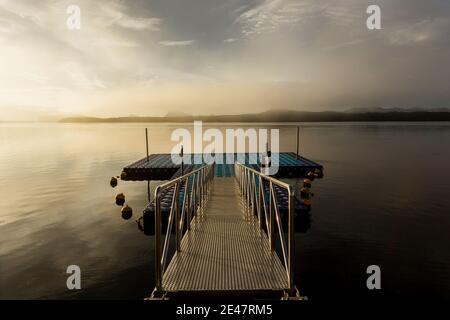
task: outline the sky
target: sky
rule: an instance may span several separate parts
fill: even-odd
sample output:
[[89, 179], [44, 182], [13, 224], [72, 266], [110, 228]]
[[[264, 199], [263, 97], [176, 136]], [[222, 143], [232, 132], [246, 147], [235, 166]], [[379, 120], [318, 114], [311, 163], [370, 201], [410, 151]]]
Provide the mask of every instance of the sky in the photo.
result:
[[[379, 107], [426, 108], [450, 107], [450, 0], [157, 0], [76, 0], [66, 1], [44, 0], [0, 0], [0, 120], [30, 120], [71, 115], [99, 116], [104, 117], [136, 115], [149, 116], [163, 116], [167, 114], [233, 114], [285, 109], [315, 111]], [[373, 3], [381, 8], [381, 30], [368, 30], [366, 8]], [[77, 5], [81, 11], [81, 29], [67, 29], [67, 7]]]

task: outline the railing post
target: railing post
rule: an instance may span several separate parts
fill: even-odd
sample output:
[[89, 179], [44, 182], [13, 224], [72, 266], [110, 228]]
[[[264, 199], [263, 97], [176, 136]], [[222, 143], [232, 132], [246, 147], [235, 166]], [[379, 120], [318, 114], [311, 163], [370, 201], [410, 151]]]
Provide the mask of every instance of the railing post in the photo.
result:
[[204, 199], [204, 171], [202, 170], [201, 169], [200, 174], [200, 204], [203, 209]]
[[274, 248], [274, 226], [275, 222], [274, 203], [272, 198], [273, 194], [273, 184], [271, 180], [269, 183], [269, 206], [270, 232], [270, 247], [273, 252]]
[[243, 185], [242, 172], [242, 168], [239, 166], [237, 166], [239, 178], [240, 191], [241, 197], [243, 194]]
[[258, 208], [259, 208], [258, 212], [258, 216], [260, 229], [264, 228], [263, 227], [263, 218], [262, 220], [263, 205], [262, 201], [264, 201], [264, 200], [261, 195], [261, 188], [263, 188], [263, 181], [260, 175], [258, 178], [259, 183], [258, 184], [257, 190], [256, 190], [258, 198]]
[[175, 187], [174, 195], [175, 199], [174, 203], [175, 209], [175, 225], [176, 231], [175, 229], [176, 235], [176, 248], [177, 252], [180, 252], [181, 235], [180, 234], [180, 214], [179, 195], [182, 182], [180, 182], [175, 184], [174, 189]]
[[243, 167], [242, 170], [242, 189], [242, 194], [244, 205], [244, 210], [246, 214], [247, 208], [246, 191], [246, 171]]
[[195, 191], [194, 198], [194, 211], [193, 213], [195, 217], [197, 213], [197, 208], [199, 205], [198, 195], [199, 183], [199, 173], [196, 173], [195, 176], [196, 182], [195, 180], [194, 191]]
[[190, 202], [190, 187], [189, 183], [190, 177], [188, 177], [186, 181], [185, 193], [187, 201], [187, 203], [182, 205], [185, 205], [186, 209], [187, 228], [189, 230], [191, 229], [190, 225], [191, 221], [191, 217]]
[[250, 173], [247, 169], [246, 172], [247, 172], [246, 177], [246, 194], [247, 210], [247, 214], [249, 214], [250, 210], [250, 197], [249, 188], [250, 180], [249, 175], [250, 177]]
[[292, 191], [291, 186], [288, 191], [288, 196], [289, 200], [288, 207], [289, 231], [288, 229], [289, 245], [288, 249], [289, 273], [289, 287], [291, 290], [294, 289], [294, 275], [295, 253], [295, 212], [294, 195]]
[[253, 191], [253, 172], [249, 172], [249, 203], [251, 207], [248, 209], [250, 209], [249, 212], [251, 218], [254, 214], [254, 207], [253, 194], [252, 189]]
[[155, 198], [156, 202], [155, 215], [155, 264], [156, 286], [156, 291], [162, 291], [162, 277], [161, 254], [161, 201], [158, 188], [155, 192]]
[[241, 196], [244, 197], [244, 172], [242, 167], [239, 167], [240, 184], [241, 190], [240, 189], [241, 193]]
[[253, 217], [257, 212], [257, 207], [255, 191], [256, 185], [256, 177], [255, 173], [252, 173], [251, 178], [251, 196], [252, 208], [251, 213]]
[[203, 204], [205, 204], [206, 198], [206, 188], [207, 190], [206, 182], [207, 178], [206, 180], [206, 170], [204, 170], [206, 169], [202, 170], [203, 174]]

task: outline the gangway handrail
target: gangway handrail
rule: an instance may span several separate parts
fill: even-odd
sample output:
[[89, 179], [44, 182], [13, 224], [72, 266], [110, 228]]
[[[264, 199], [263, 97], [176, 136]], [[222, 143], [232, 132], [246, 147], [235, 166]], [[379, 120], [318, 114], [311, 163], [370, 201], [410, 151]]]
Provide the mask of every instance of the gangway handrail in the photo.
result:
[[[271, 251], [274, 251], [274, 234], [275, 222], [277, 223], [285, 267], [287, 274], [289, 289], [295, 290], [294, 275], [295, 249], [295, 218], [294, 195], [293, 189], [291, 185], [272, 177], [266, 175], [254, 169], [235, 161], [235, 175], [245, 206], [246, 211], [252, 214], [256, 213], [261, 229], [265, 225], [269, 239]], [[287, 190], [288, 198], [288, 243], [286, 248], [282, 223], [277, 197], [274, 190], [275, 185]], [[265, 187], [267, 184], [269, 188], [269, 204], [266, 203], [266, 192]]]
[[[163, 289], [163, 276], [166, 266], [167, 259], [172, 231], [172, 226], [175, 219], [176, 252], [180, 252], [180, 245], [185, 222], [188, 230], [190, 229], [190, 222], [193, 216], [196, 215], [198, 210], [202, 210], [208, 197], [211, 184], [214, 177], [214, 164], [207, 165], [160, 185], [156, 187], [155, 192], [155, 263], [156, 281], [155, 290], [161, 292]], [[161, 204], [162, 192], [173, 187], [174, 191], [168, 221], [166, 234], [163, 248], [161, 245], [162, 236], [161, 215]], [[184, 185], [184, 191], [183, 198], [180, 206], [180, 192]]]

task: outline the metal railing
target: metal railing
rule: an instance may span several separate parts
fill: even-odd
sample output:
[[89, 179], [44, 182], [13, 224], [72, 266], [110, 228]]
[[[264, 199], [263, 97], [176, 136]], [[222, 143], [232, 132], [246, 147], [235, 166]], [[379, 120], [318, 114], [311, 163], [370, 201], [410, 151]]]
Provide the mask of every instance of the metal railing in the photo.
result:
[[[214, 176], [214, 165], [208, 165], [200, 168], [173, 180], [158, 186], [155, 191], [155, 201], [156, 205], [155, 216], [155, 250], [156, 284], [156, 291], [163, 291], [163, 275], [166, 268], [172, 230], [172, 226], [175, 225], [176, 251], [179, 252], [184, 229], [190, 230], [190, 223], [192, 219], [197, 213], [202, 211], [209, 195], [210, 186]], [[162, 233], [161, 200], [163, 196], [163, 191], [174, 187], [174, 189], [170, 212], [168, 217], [167, 230], [165, 237], [163, 247], [162, 244]]]
[[[281, 245], [281, 249], [287, 274], [289, 289], [295, 289], [294, 277], [295, 239], [295, 220], [294, 193], [292, 187], [288, 184], [271, 177], [265, 175], [253, 169], [236, 162], [235, 165], [235, 175], [243, 200], [245, 209], [247, 214], [257, 216], [261, 228], [266, 227], [272, 252], [274, 247], [275, 221], [277, 226]], [[277, 195], [274, 189], [274, 185], [287, 190], [288, 200], [288, 224], [287, 241], [286, 243]]]

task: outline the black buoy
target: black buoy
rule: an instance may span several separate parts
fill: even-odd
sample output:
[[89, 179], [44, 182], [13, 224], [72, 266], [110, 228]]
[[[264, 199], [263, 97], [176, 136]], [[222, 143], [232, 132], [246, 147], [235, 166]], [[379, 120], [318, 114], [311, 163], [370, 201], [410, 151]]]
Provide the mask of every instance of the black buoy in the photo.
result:
[[129, 220], [132, 216], [133, 211], [131, 207], [127, 205], [123, 207], [121, 211], [122, 215], [122, 218], [126, 220]]
[[117, 178], [113, 177], [112, 177], [110, 181], [110, 184], [112, 188], [115, 188], [118, 184]]
[[116, 199], [115, 200], [117, 205], [122, 207], [125, 202], [125, 197], [123, 193], [120, 193], [116, 195]]
[[301, 199], [310, 199], [311, 192], [310, 191], [308, 188], [301, 188], [300, 191]]
[[302, 199], [302, 201], [303, 205], [309, 209], [311, 208], [312, 202], [310, 199]]
[[309, 179], [305, 179], [304, 178], [303, 183], [304, 188], [311, 188], [312, 184], [311, 180]]

